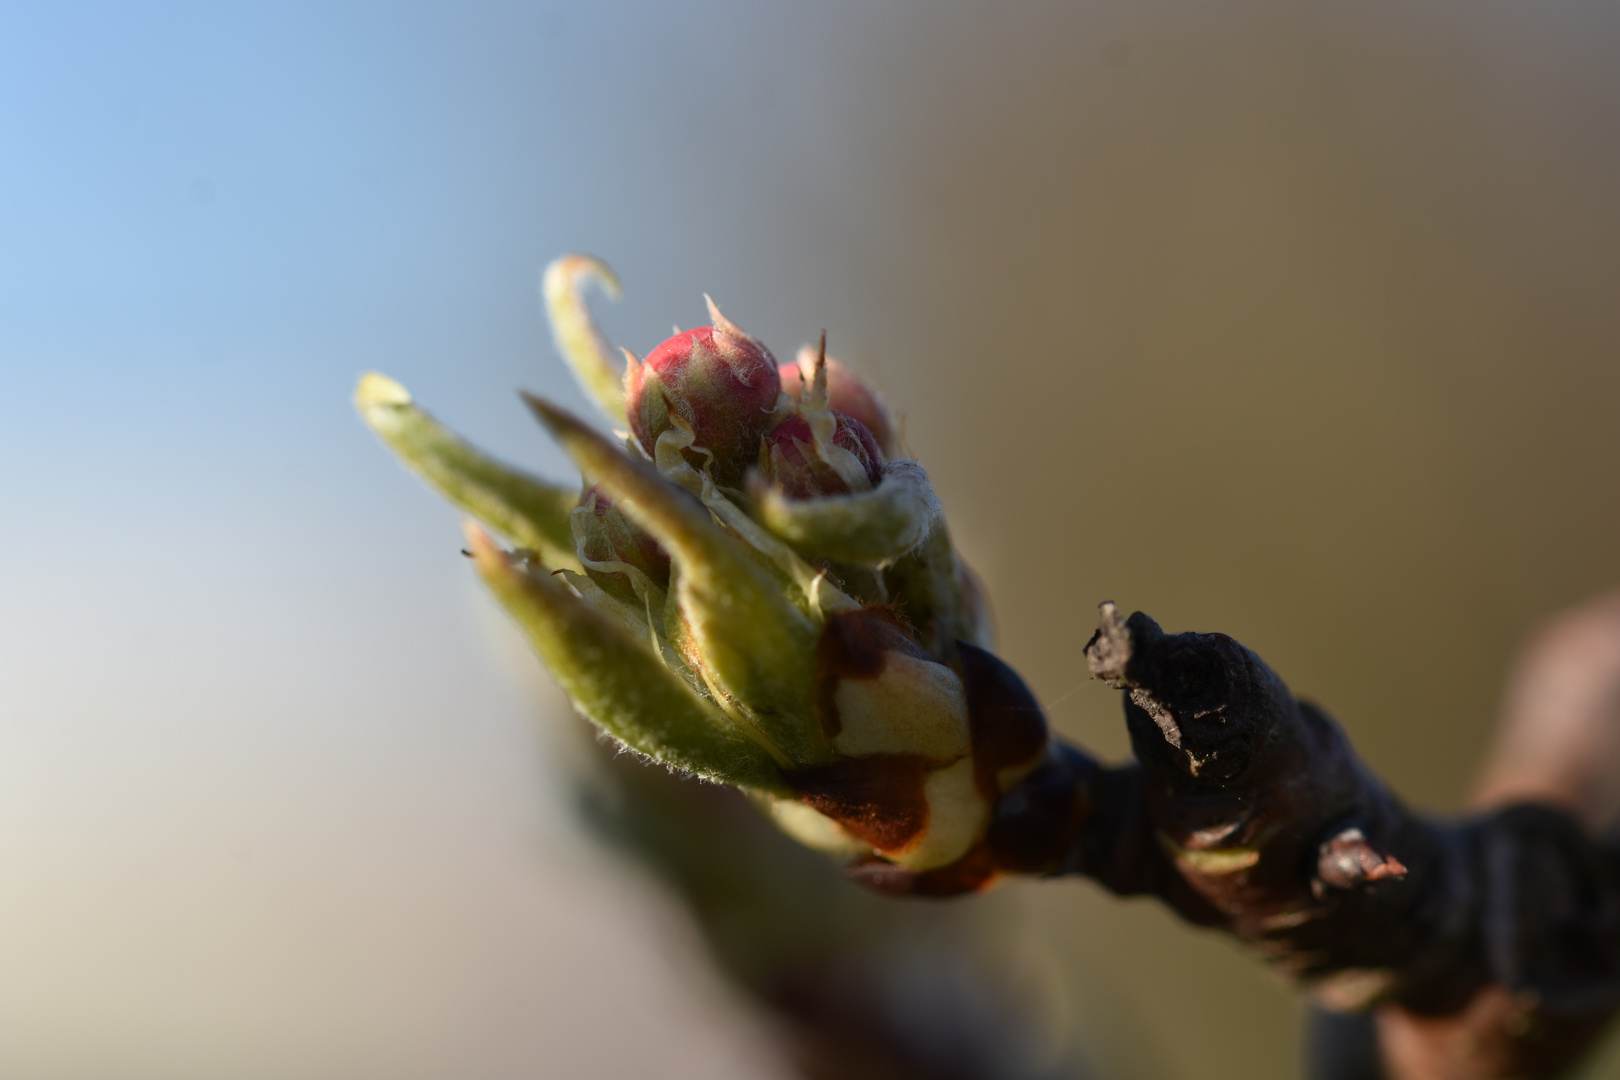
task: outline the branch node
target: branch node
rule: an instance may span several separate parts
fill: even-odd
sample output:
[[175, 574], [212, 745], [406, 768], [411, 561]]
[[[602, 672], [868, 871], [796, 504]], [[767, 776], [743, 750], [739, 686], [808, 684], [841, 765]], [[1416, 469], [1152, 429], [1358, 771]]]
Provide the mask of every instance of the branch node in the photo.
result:
[[1320, 897], [1326, 888], [1347, 889], [1361, 888], [1381, 881], [1404, 878], [1408, 871], [1406, 866], [1392, 855], [1375, 846], [1357, 826], [1342, 829], [1319, 847], [1316, 878], [1312, 890]]

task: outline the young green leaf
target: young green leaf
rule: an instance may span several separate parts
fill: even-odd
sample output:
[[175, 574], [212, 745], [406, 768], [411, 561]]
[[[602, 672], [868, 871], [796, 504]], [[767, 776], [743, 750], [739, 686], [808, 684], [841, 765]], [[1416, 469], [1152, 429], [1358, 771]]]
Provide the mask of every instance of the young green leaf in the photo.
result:
[[524, 570], [481, 529], [470, 523], [465, 533], [480, 576], [524, 632], [569, 699], [588, 718], [625, 745], [656, 760], [707, 779], [759, 792], [787, 793], [772, 757], [674, 674], [651, 649], [602, 612], [575, 597], [557, 578]]
[[455, 505], [517, 545], [535, 551], [545, 565], [552, 568], [581, 569], [575, 556], [569, 514], [579, 499], [577, 490], [546, 482], [492, 458], [466, 442], [415, 405], [408, 391], [395, 381], [375, 372], [362, 376], [355, 393], [355, 406], [368, 425], [406, 464]]
[[749, 488], [757, 518], [768, 530], [805, 555], [867, 566], [886, 565], [917, 548], [928, 535], [940, 513], [939, 502], [922, 467], [908, 460], [890, 461], [880, 483], [874, 490], [794, 500], [756, 475]]
[[563, 410], [539, 398], [524, 393], [524, 400], [590, 480], [608, 492], [629, 518], [665, 546], [678, 570], [672, 598], [678, 603], [709, 678], [744, 707], [781, 750], [801, 765], [826, 759], [829, 752], [813, 721], [809, 692], [818, 630], [784, 594], [781, 584], [732, 540], [697, 499], [663, 479], [651, 463], [631, 457], [608, 439]]

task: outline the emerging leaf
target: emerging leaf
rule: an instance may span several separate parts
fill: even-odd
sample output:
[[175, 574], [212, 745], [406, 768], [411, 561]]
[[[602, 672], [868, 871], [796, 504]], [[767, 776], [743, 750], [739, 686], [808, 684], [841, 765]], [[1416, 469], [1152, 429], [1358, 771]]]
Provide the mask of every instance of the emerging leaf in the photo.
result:
[[354, 404], [367, 424], [402, 460], [456, 506], [521, 547], [535, 551], [546, 566], [579, 570], [568, 518], [578, 498], [577, 490], [554, 485], [489, 457], [454, 434], [414, 404], [408, 391], [395, 381], [375, 372], [361, 378], [355, 393]]
[[631, 637], [621, 626], [580, 599], [549, 575], [532, 573], [517, 564], [482, 530], [470, 525], [466, 538], [482, 579], [523, 630], [566, 694], [582, 713], [622, 743], [658, 761], [711, 780], [760, 792], [781, 793], [785, 790], [771, 756], [665, 666], [646, 644]]

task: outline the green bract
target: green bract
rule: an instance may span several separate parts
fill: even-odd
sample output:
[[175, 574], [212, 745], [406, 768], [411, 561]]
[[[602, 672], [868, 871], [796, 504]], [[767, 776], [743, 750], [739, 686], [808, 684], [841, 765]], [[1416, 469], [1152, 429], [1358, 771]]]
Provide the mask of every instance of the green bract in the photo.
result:
[[[851, 422], [831, 409], [825, 351], [811, 354], [762, 413], [756, 400], [715, 402], [715, 379], [683, 389], [682, 379], [648, 380], [628, 352], [629, 379], [590, 314], [582, 288], [593, 281], [617, 295], [617, 279], [600, 261], [574, 254], [548, 267], [542, 288], [558, 347], [588, 393], [619, 426], [643, 407], [638, 395], [656, 392], [669, 423], [640, 442], [621, 430], [614, 438], [539, 397], [523, 395], [534, 414], [580, 468], [588, 488], [550, 484], [492, 460], [435, 422], [391, 379], [368, 373], [355, 394], [360, 414], [401, 459], [465, 512], [515, 546], [505, 551], [480, 525], [468, 524], [468, 547], [483, 580], [520, 627], [578, 710], [620, 743], [670, 767], [752, 792], [791, 833], [817, 846], [918, 873], [957, 865], [971, 888], [993, 876], [982, 841], [996, 797], [1045, 754], [1043, 726], [1023, 740], [988, 737], [980, 714], [988, 715], [963, 654], [989, 647], [987, 620], [971, 574], [954, 554], [935, 494], [921, 465], [900, 458], [869, 463], [882, 473], [836, 494], [798, 499], [754, 468], [761, 447], [704, 447], [700, 432], [737, 426], [710, 424], [704, 408], [745, 409], [750, 430], [810, 433], [794, 446], [822, 476], [852, 475], [853, 457], [833, 436]], [[890, 426], [878, 398], [851, 373], [839, 368], [838, 400], [854, 401], [886, 434]], [[711, 316], [728, 340], [745, 334], [710, 305]], [[984, 746], [1015, 746], [1019, 760], [992, 760]]]

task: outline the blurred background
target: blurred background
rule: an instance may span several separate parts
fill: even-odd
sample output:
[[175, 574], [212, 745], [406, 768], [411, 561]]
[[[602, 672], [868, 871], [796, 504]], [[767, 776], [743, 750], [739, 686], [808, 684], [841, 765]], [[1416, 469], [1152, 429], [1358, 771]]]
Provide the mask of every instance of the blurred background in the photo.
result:
[[[641, 352], [703, 316], [702, 291], [785, 356], [826, 328], [831, 350], [881, 386], [996, 601], [1003, 649], [1067, 733], [1110, 759], [1127, 751], [1116, 697], [1086, 678], [1081, 649], [1105, 598], [1182, 629], [1231, 632], [1341, 719], [1369, 761], [1414, 804], [1443, 813], [1463, 805], [1514, 646], [1536, 620], [1620, 578], [1620, 6], [1593, 2], [823, 2], [813, 4], [0, 4], [0, 1045], [6, 1078], [790, 1077], [771, 1019], [708, 964], [699, 925], [642, 864], [613, 854], [580, 826], [567, 764], [591, 755], [578, 723], [471, 579], [454, 513], [394, 463], [351, 412], [354, 379], [375, 367], [483, 446], [560, 478], [568, 469], [513, 396], [519, 385], [586, 409], [551, 348], [535, 291], [541, 266], [566, 249], [604, 256], [624, 279], [626, 300], [598, 308], [613, 338]], [[1270, 1079], [1297, 1076], [1299, 1001], [1237, 947], [1079, 881], [1019, 884], [961, 905], [901, 905], [897, 926], [975, 919], [992, 964], [1042, 1000], [1044, 1038], [1101, 1077]]]

